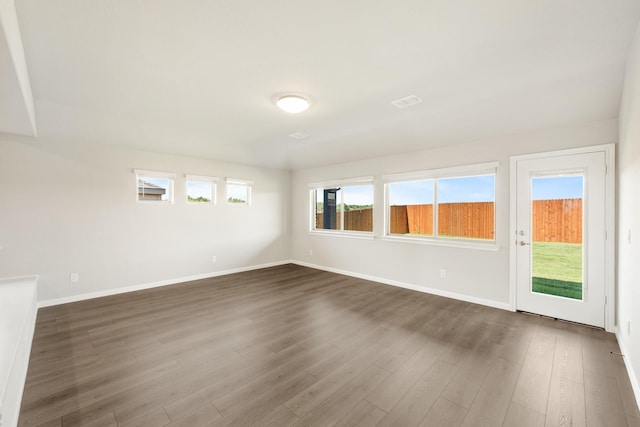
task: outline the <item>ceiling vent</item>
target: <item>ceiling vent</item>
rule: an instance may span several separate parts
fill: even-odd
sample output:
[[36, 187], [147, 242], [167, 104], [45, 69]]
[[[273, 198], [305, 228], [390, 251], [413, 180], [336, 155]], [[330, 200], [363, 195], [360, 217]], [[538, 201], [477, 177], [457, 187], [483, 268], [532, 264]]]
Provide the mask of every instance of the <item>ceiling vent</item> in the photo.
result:
[[414, 95], [411, 95], [391, 102], [395, 107], [400, 108], [400, 109], [405, 108], [421, 103], [422, 101], [420, 98]]
[[289, 137], [296, 139], [302, 139], [306, 138], [310, 136], [308, 133], [302, 132], [297, 132], [289, 135]]

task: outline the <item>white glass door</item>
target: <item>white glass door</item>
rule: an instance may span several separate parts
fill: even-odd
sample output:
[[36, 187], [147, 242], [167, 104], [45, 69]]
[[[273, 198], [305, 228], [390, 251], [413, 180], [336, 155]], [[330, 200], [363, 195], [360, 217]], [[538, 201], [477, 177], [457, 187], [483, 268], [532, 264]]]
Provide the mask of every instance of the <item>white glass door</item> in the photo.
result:
[[518, 160], [516, 164], [517, 171], [516, 232], [516, 308], [521, 310], [604, 328], [605, 310], [605, 180], [606, 168], [604, 152], [591, 153]]

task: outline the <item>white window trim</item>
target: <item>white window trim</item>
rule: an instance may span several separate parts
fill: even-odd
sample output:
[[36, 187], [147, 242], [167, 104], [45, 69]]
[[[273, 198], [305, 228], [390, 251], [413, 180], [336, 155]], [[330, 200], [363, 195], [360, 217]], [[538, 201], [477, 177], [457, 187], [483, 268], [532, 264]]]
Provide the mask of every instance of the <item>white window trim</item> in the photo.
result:
[[232, 178], [225, 178], [225, 180], [227, 183], [236, 184], [243, 184], [248, 186], [252, 186], [253, 185], [253, 181], [252, 180], [248, 180]]
[[185, 174], [185, 178], [188, 180], [198, 181], [203, 182], [218, 182], [220, 178], [216, 177], [203, 175], [199, 175]]
[[[173, 205], [175, 198], [175, 183], [176, 173], [170, 172], [157, 171], [149, 170], [137, 169], [133, 169], [135, 180], [135, 195], [137, 203], [147, 204], [166, 205]], [[138, 182], [139, 176], [154, 178], [165, 178], [169, 180], [169, 185], [170, 197], [165, 201], [143, 200], [139, 200], [138, 189]]]
[[[450, 237], [442, 237], [437, 235], [437, 207], [438, 203], [437, 192], [437, 180], [440, 179], [495, 175], [497, 178], [498, 161], [477, 164], [402, 173], [386, 174], [382, 176], [384, 188], [384, 230], [382, 240], [387, 241], [429, 245], [466, 248], [494, 251], [499, 250], [495, 217], [498, 203], [494, 200], [494, 240], [480, 240]], [[401, 182], [410, 182], [424, 180], [434, 180], [434, 215], [433, 222], [434, 236], [410, 236], [391, 234], [389, 229], [390, 223], [389, 184]], [[494, 182], [494, 199], [495, 197], [495, 180]]]
[[339, 237], [355, 239], [374, 240], [375, 236], [373, 232], [354, 231], [348, 230], [345, 231], [341, 230], [327, 230], [323, 229], [319, 230], [315, 230], [311, 229], [313, 230], [309, 230], [309, 234], [313, 235], [335, 237]]
[[[374, 186], [373, 197], [373, 206], [375, 206], [375, 189], [373, 176], [364, 176], [355, 178], [325, 181], [312, 183], [309, 184], [309, 215], [309, 233], [317, 235], [366, 239], [375, 239], [374, 231], [336, 230], [321, 229], [319, 230], [315, 228], [315, 222], [316, 208], [315, 203], [315, 190], [339, 187], [355, 186], [370, 185]], [[344, 210], [341, 210], [341, 222], [344, 227]]]
[[471, 239], [457, 238], [441, 238], [427, 237], [391, 235], [384, 235], [381, 240], [385, 241], [394, 242], [416, 244], [436, 246], [455, 247], [461, 248], [476, 249], [490, 251], [499, 251], [500, 247], [495, 240], [478, 241]]
[[418, 181], [420, 180], [459, 177], [488, 175], [495, 174], [499, 165], [498, 161], [490, 162], [477, 164], [451, 167], [445, 168], [417, 171], [400, 173], [386, 174], [382, 176], [383, 183], [387, 183], [407, 181]]
[[233, 178], [228, 178], [228, 176], [225, 180], [227, 184], [244, 185], [247, 187], [247, 203], [230, 203], [228, 200], [229, 196], [228, 191], [228, 185], [225, 189], [225, 200], [228, 205], [243, 206], [251, 206], [252, 202], [252, 191], [253, 181], [249, 180]]
[[170, 172], [155, 171], [151, 170], [134, 169], [134, 173], [137, 175], [142, 175], [157, 178], [166, 178], [175, 179], [176, 177], [176, 173]]
[[367, 176], [350, 179], [344, 179], [325, 181], [313, 183], [308, 184], [310, 189], [327, 188], [339, 187], [348, 186], [355, 186], [360, 185], [373, 184], [374, 180], [374, 176]]
[[[208, 206], [217, 204], [217, 194], [218, 192], [217, 187], [218, 177], [209, 176], [203, 175], [199, 175], [185, 174], [185, 192], [186, 190], [185, 198], [188, 205], [201, 205]], [[212, 198], [210, 202], [193, 202], [189, 201], [188, 196], [188, 185], [189, 181], [204, 182], [208, 182], [212, 183]]]

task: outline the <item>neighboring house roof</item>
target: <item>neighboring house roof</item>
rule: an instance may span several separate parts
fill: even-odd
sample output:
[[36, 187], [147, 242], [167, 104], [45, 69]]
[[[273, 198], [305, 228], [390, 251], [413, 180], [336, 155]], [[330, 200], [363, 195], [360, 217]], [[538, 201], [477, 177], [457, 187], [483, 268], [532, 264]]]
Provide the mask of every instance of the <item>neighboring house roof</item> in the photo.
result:
[[157, 185], [139, 179], [138, 182], [138, 193], [151, 194], [158, 194], [162, 195], [166, 193], [166, 189]]

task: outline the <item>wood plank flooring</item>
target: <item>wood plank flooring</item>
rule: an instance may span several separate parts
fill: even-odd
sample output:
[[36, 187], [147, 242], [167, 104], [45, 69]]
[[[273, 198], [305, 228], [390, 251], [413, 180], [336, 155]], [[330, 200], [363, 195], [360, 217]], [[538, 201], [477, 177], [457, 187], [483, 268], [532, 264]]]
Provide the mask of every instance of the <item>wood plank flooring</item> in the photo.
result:
[[613, 335], [598, 330], [534, 316], [499, 310], [297, 266], [288, 265], [47, 308], [39, 311], [20, 419], [20, 426], [408, 426], [617, 426], [640, 426], [640, 417], [622, 359], [610, 352], [620, 352]]

